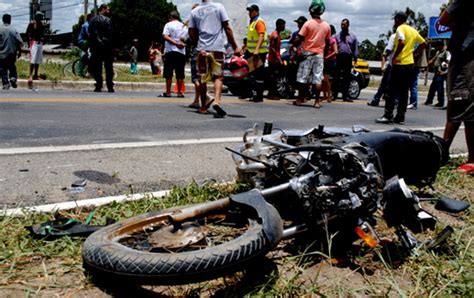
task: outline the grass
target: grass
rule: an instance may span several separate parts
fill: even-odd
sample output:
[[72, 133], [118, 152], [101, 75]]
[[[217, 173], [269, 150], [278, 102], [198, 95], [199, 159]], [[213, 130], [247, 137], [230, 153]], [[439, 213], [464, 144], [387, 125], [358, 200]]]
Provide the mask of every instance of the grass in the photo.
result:
[[[312, 295], [337, 296], [474, 296], [473, 268], [474, 260], [473, 242], [473, 216], [468, 210], [459, 216], [439, 215], [439, 230], [452, 221], [456, 231], [444, 248], [437, 251], [421, 251], [397, 266], [390, 264], [380, 251], [362, 248], [360, 253], [354, 256], [349, 265], [334, 265], [330, 258], [306, 245], [301, 245], [297, 239], [284, 241], [263, 260], [253, 262], [246, 271], [207, 282], [183, 286], [163, 287], [141, 287], [145, 291], [151, 291], [170, 296], [220, 295], [225, 296], [307, 296]], [[23, 227], [50, 220], [59, 215], [85, 221], [91, 209], [79, 209], [55, 214], [27, 214], [23, 217], [0, 217], [0, 296], [55, 295], [98, 295], [102, 293], [84, 277], [82, 272], [81, 249], [83, 239], [66, 237], [51, 241], [32, 239]], [[175, 187], [166, 198], [148, 198], [140, 201], [111, 204], [96, 208], [92, 224], [105, 224], [107, 218], [118, 220], [157, 209], [218, 199], [231, 193], [242, 191], [245, 186], [230, 184], [198, 186], [194, 183], [182, 188]], [[474, 177], [460, 175], [452, 171], [464, 159], [455, 159], [439, 171], [435, 188], [450, 196], [473, 203]], [[382, 225], [378, 225], [379, 232], [389, 234]]]
[[[58, 62], [48, 61], [39, 67], [39, 73], [40, 77], [46, 80], [53, 81], [71, 80], [76, 81], [88, 81], [93, 79], [91, 78], [85, 78], [73, 75], [72, 73], [65, 75], [63, 71], [64, 65], [68, 62], [66, 61], [60, 63]], [[130, 74], [128, 67], [123, 67], [115, 65], [114, 69], [117, 75], [114, 80], [117, 82], [138, 82], [159, 83], [163, 83], [164, 79], [160, 76], [152, 75], [148, 69], [139, 69], [138, 74], [134, 75]], [[29, 63], [25, 60], [18, 60], [17, 63], [18, 75], [20, 79], [27, 79], [29, 75]], [[190, 81], [190, 78], [185, 79]]]

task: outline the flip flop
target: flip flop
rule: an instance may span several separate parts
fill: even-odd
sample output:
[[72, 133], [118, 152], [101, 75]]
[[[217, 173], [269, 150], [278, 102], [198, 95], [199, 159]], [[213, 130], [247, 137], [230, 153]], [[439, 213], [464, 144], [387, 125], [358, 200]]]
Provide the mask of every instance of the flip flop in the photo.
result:
[[185, 96], [181, 93], [180, 93], [176, 95], [178, 96], [176, 97], [180, 98], [184, 98]]
[[209, 109], [214, 101], [214, 98], [213, 98], [209, 100], [208, 101], [205, 106], [206, 110]]
[[[78, 237], [86, 237], [99, 229], [103, 228], [105, 226], [95, 226], [89, 225], [95, 212], [93, 210], [89, 215], [84, 223], [78, 220], [70, 218], [60, 218], [53, 220], [45, 222], [41, 224], [30, 226], [24, 227], [29, 231], [31, 236], [36, 239], [53, 240], [63, 236]], [[107, 226], [115, 222], [108, 218], [106, 224]]]
[[227, 114], [219, 105], [215, 104], [214, 106], [213, 104], [213, 108], [216, 112], [218, 117], [222, 118], [226, 116]]
[[462, 165], [458, 167], [457, 167], [455, 171], [460, 174], [469, 175], [474, 175], [474, 163], [467, 163]]
[[161, 94], [160, 94], [156, 97], [161, 97], [170, 98], [171, 96], [171, 94], [163, 93]]
[[210, 113], [207, 109], [203, 109], [201, 108], [196, 112], [199, 114], [204, 114], [202, 115], [210, 114]]

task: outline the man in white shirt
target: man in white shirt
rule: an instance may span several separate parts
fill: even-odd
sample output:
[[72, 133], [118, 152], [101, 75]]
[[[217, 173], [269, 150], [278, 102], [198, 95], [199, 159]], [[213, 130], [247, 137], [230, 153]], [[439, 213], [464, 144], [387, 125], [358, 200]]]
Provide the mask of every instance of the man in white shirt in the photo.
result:
[[169, 16], [169, 22], [165, 24], [163, 31], [163, 37], [165, 41], [164, 64], [163, 76], [166, 80], [166, 92], [161, 95], [163, 97], [171, 97], [171, 90], [173, 73], [177, 74], [176, 75], [178, 94], [177, 96], [183, 98], [184, 94], [180, 91], [184, 90], [185, 66], [186, 61], [185, 52], [185, 44], [183, 40], [184, 30], [184, 26], [180, 19], [178, 12], [172, 11]]
[[[223, 82], [223, 69], [225, 46], [226, 38], [232, 47], [235, 53], [240, 53], [234, 38], [232, 29], [229, 24], [229, 18], [223, 5], [219, 3], [213, 3], [208, 0], [202, 0], [202, 4], [192, 11], [189, 23], [189, 35], [194, 44], [197, 44], [198, 57], [197, 61], [198, 73], [201, 77], [209, 74], [214, 82], [215, 96], [213, 108], [216, 112], [216, 117], [221, 118], [225, 117], [226, 113], [221, 107], [221, 94]], [[200, 86], [201, 104], [200, 113], [205, 114], [210, 105], [207, 101], [207, 84], [202, 80]], [[210, 60], [214, 62], [213, 67], [209, 65]]]

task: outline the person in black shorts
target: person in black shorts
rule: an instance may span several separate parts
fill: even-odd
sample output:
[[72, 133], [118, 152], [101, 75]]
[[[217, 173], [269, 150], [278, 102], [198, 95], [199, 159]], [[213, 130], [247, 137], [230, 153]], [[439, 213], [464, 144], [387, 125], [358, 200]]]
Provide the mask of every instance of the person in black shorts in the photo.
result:
[[474, 173], [474, 82], [473, 78], [474, 74], [474, 20], [472, 16], [472, 11], [474, 8], [474, 4], [472, 0], [453, 0], [447, 8], [442, 13], [440, 19], [440, 25], [452, 27], [452, 36], [448, 48], [451, 54], [451, 60], [448, 69], [447, 87], [448, 91], [447, 120], [444, 133], [444, 138], [450, 147], [452, 143], [461, 123], [464, 123], [465, 136], [468, 150], [468, 158], [467, 163], [462, 165], [456, 169], [459, 173], [473, 175]]
[[160, 96], [165, 97], [171, 97], [171, 89], [173, 73], [177, 74], [176, 75], [178, 93], [177, 97], [184, 97], [182, 92], [184, 86], [186, 55], [185, 44], [183, 40], [186, 34], [186, 29], [184, 25], [180, 20], [178, 12], [172, 11], [169, 16], [169, 22], [165, 24], [163, 31], [163, 37], [165, 41], [164, 69], [163, 76], [166, 80], [166, 91]]

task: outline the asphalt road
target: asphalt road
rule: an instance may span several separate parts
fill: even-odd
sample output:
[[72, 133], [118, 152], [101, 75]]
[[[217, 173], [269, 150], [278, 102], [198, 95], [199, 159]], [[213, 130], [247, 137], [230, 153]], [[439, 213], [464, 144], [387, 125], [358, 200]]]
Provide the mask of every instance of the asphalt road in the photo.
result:
[[[211, 115], [201, 115], [186, 106], [191, 102], [191, 93], [184, 99], [155, 97], [160, 92], [135, 92], [95, 93], [89, 91], [25, 90], [18, 89], [0, 93], [0, 187], [2, 191], [0, 203], [7, 208], [105, 196], [130, 192], [155, 191], [195, 180], [200, 183], [208, 179], [222, 181], [232, 179], [235, 175], [234, 163], [224, 146], [235, 146], [245, 130], [250, 128], [254, 123], [273, 122], [275, 127], [286, 129], [293, 128], [310, 128], [321, 124], [334, 127], [350, 127], [356, 124], [372, 130], [390, 129], [394, 127], [375, 124], [374, 119], [382, 115], [383, 109], [366, 106], [366, 100], [373, 95], [373, 90], [364, 90], [360, 99], [352, 103], [336, 101], [317, 109], [310, 106], [296, 107], [286, 100], [251, 103], [225, 95], [223, 107], [230, 114], [224, 119], [217, 119]], [[408, 111], [405, 128], [429, 129], [441, 136], [446, 112], [422, 105], [417, 111]], [[87, 184], [83, 192], [73, 193], [71, 183], [86, 178]], [[465, 152], [461, 131], [453, 147], [454, 152]], [[424, 100], [422, 93], [420, 102]]]

